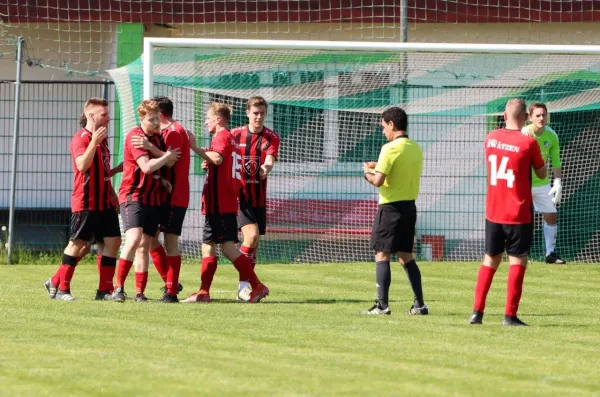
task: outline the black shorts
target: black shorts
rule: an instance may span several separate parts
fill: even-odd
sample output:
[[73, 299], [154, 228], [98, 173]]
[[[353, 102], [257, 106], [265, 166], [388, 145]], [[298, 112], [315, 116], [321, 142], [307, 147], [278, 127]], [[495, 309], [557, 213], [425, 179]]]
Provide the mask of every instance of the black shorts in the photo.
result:
[[377, 214], [374, 221], [372, 231], [370, 243], [370, 248], [377, 252], [390, 253], [402, 252], [411, 253], [413, 249], [415, 229], [417, 215], [416, 206], [414, 201], [400, 201], [391, 203], [379, 205]]
[[70, 227], [70, 241], [81, 240], [88, 242], [100, 241], [103, 242], [106, 237], [121, 237], [118, 215], [116, 209], [111, 210], [93, 211], [81, 211], [72, 213]]
[[266, 232], [266, 207], [256, 207], [251, 205], [248, 201], [240, 199], [239, 207], [240, 211], [238, 218], [238, 226], [240, 229], [244, 226], [251, 224], [255, 224], [258, 226], [259, 234], [264, 236]]
[[162, 233], [175, 234], [173, 235], [181, 236], [184, 219], [186, 214], [187, 208], [183, 207], [173, 206], [170, 204], [163, 204], [159, 209], [159, 228]]
[[154, 237], [158, 229], [158, 207], [152, 206], [135, 201], [123, 203], [120, 206], [120, 211], [122, 218], [125, 232], [126, 231], [133, 228], [141, 227], [144, 234]]
[[213, 242], [219, 244], [230, 241], [237, 243], [239, 242], [238, 237], [238, 233], [237, 218], [235, 213], [228, 213], [224, 214], [217, 214], [205, 215], [205, 219], [203, 233], [203, 243], [208, 243]]
[[485, 230], [485, 253], [490, 256], [494, 256], [503, 253], [505, 250], [508, 255], [515, 256], [524, 256], [528, 254], [533, 240], [533, 223], [521, 224], [502, 224], [491, 222], [486, 219]]

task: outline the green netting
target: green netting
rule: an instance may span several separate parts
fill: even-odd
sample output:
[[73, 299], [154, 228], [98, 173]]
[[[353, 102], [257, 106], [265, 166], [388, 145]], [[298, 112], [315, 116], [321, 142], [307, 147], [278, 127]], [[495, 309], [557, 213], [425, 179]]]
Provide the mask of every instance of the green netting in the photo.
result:
[[[448, 260], [476, 260], [483, 254], [485, 178], [483, 140], [488, 131], [501, 125], [501, 114], [508, 98], [519, 97], [529, 102], [545, 101], [550, 111], [550, 124], [558, 134], [561, 142], [563, 166], [563, 202], [559, 209], [559, 232], [557, 249], [567, 260], [600, 261], [600, 227], [598, 217], [600, 160], [597, 155], [600, 145], [597, 135], [600, 131], [600, 56], [430, 53], [405, 53], [263, 50], [202, 49], [181, 47], [155, 49], [153, 73], [155, 94], [169, 95], [176, 105], [175, 116], [207, 143], [209, 138], [203, 132], [202, 118], [208, 104], [215, 101], [228, 103], [234, 106], [233, 126], [245, 123], [245, 102], [250, 96], [263, 95], [270, 103], [268, 125], [282, 136], [280, 159], [269, 181], [269, 228], [259, 254], [263, 259], [288, 262], [345, 261], [369, 260], [372, 256], [367, 243], [375, 210], [377, 191], [362, 179], [361, 162], [376, 159], [384, 141], [379, 125], [381, 111], [390, 106], [402, 106], [409, 114], [409, 134], [422, 146], [425, 156], [416, 239], [417, 254]], [[141, 59], [125, 67], [110, 71], [120, 94], [123, 130], [129, 130], [136, 122], [135, 108], [141, 99], [143, 77]], [[195, 255], [199, 248], [203, 222], [198, 212], [203, 176], [197, 161], [192, 174], [192, 210], [188, 212], [183, 239], [186, 254]], [[541, 221], [537, 215], [535, 244], [532, 254], [537, 260], [544, 255]]]

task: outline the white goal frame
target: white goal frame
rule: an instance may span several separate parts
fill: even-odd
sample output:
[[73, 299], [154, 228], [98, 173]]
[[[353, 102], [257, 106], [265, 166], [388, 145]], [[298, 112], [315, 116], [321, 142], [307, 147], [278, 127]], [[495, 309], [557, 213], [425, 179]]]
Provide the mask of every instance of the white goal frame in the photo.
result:
[[143, 59], [143, 99], [153, 98], [153, 51], [154, 47], [219, 48], [226, 49], [311, 50], [389, 52], [422, 52], [445, 53], [472, 53], [537, 54], [588, 55], [600, 55], [600, 45], [548, 45], [526, 44], [481, 44], [459, 43], [419, 43], [373, 42], [321, 41], [275, 40], [216, 39], [187, 38], [144, 38]]

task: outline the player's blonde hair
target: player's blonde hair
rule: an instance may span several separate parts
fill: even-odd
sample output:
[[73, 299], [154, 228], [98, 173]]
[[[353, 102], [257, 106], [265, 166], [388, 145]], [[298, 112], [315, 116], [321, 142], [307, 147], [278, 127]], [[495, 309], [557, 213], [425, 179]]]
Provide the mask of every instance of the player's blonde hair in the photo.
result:
[[82, 128], [84, 128], [87, 124], [87, 119], [86, 112], [90, 107], [95, 106], [99, 106], [108, 107], [108, 102], [106, 99], [97, 97], [93, 97], [89, 99], [88, 99], [84, 105], [82, 113], [79, 116], [79, 123]]
[[209, 111], [218, 116], [228, 121], [230, 120], [232, 109], [231, 107], [225, 104], [219, 103], [211, 103], [208, 108], [208, 112]]
[[149, 99], [142, 102], [141, 102], [137, 109], [140, 119], [141, 119], [145, 118], [147, 114], [152, 113], [159, 113], [159, 106], [157, 102], [153, 100]]
[[255, 96], [248, 99], [247, 110], [249, 110], [252, 106], [256, 107], [263, 106], [266, 108], [268, 107], [267, 101], [262, 97], [260, 96]]

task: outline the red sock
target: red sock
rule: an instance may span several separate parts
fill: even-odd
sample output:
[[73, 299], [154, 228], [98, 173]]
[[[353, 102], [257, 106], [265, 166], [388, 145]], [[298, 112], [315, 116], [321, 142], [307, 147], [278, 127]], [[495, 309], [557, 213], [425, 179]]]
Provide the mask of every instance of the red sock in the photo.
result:
[[181, 255], [177, 256], [167, 256], [166, 261], [168, 266], [168, 270], [166, 279], [167, 293], [177, 295], [178, 292], [179, 276], [181, 264]]
[[[63, 253], [61, 265], [58, 271], [58, 275], [59, 283], [53, 285], [57, 285], [60, 290], [65, 291], [70, 290], [70, 284], [78, 261], [77, 258]], [[56, 276], [56, 273], [53, 278], [53, 280]]]
[[119, 258], [118, 262], [116, 282], [115, 285], [117, 287], [123, 287], [125, 283], [126, 279], [134, 261], [130, 261], [123, 258]]
[[516, 316], [518, 309], [522, 293], [523, 282], [526, 268], [520, 265], [511, 265], [509, 268], [507, 282], [507, 294], [505, 310], [505, 316]]
[[486, 266], [482, 264], [479, 269], [478, 277], [475, 288], [474, 310], [483, 313], [485, 308], [485, 304], [487, 295], [491, 286], [496, 270], [490, 267]]
[[116, 258], [113, 258], [105, 256], [98, 256], [97, 261], [99, 268], [99, 284], [98, 291], [106, 291], [113, 292], [114, 288], [113, 284], [113, 280], [116, 268]]
[[239, 273], [240, 280], [247, 280], [254, 289], [260, 282], [253, 269], [250, 260], [246, 256], [242, 254], [233, 262], [234, 266]]
[[163, 246], [159, 245], [158, 247], [151, 251], [150, 250], [150, 255], [153, 263], [155, 267], [162, 279], [166, 284], [167, 280], [167, 275], [169, 267], [167, 260], [167, 256]]
[[58, 287], [60, 283], [61, 278], [61, 274], [63, 270], [62, 267], [63, 265], [61, 264], [54, 274], [51, 279], [51, 282], [53, 285]]
[[[243, 245], [240, 246], [240, 251], [243, 255], [247, 257], [251, 264], [252, 269], [254, 269], [255, 265], [255, 249], [250, 247], [247, 247]], [[240, 272], [240, 277], [239, 281], [249, 281], [245, 279], [242, 279], [241, 273]]]
[[200, 273], [201, 279], [201, 285], [200, 290], [209, 293], [210, 289], [215, 273], [217, 269], [218, 257], [206, 257], [202, 259], [201, 274]]
[[142, 294], [146, 291], [145, 290], [147, 284], [148, 276], [148, 272], [135, 272], [136, 290], [136, 294]]

